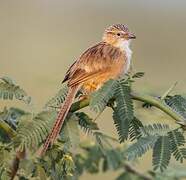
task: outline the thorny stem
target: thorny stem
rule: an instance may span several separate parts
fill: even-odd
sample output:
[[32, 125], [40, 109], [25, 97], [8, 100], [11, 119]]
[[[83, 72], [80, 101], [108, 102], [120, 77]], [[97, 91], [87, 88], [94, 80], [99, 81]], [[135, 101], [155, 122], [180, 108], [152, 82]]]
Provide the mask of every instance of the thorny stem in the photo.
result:
[[[131, 96], [133, 100], [135, 100], [151, 104], [153, 106], [159, 109], [171, 117], [175, 120], [177, 121], [177, 123], [181, 124], [185, 126], [186, 126], [186, 120], [178, 114], [172, 109], [164, 103], [165, 102], [159, 99], [149, 95], [145, 95], [134, 92], [130, 94], [132, 95]], [[90, 102], [90, 98], [86, 98], [88, 99], [85, 99], [75, 102], [72, 106], [70, 110], [72, 112], [78, 111], [79, 110], [83, 108], [88, 106]]]

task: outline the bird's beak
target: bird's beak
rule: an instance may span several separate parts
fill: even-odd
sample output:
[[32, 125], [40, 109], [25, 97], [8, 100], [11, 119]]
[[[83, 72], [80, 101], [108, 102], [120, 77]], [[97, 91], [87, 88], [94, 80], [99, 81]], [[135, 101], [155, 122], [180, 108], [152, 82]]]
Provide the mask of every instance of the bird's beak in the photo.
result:
[[132, 33], [128, 33], [128, 38], [131, 39], [136, 39], [136, 36]]

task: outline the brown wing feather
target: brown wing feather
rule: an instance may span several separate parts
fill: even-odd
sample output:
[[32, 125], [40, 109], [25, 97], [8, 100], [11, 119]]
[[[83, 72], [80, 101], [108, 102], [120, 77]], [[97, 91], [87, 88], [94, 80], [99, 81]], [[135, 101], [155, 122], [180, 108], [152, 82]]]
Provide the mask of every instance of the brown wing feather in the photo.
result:
[[111, 69], [113, 64], [119, 57], [124, 56], [122, 52], [117, 48], [105, 43], [106, 42], [101, 42], [85, 51], [77, 61], [70, 67], [66, 74], [64, 81], [68, 81], [68, 85], [71, 86], [81, 83], [82, 83], [103, 73]]
[[66, 73], [64, 78], [62, 82], [63, 83], [67, 81], [68, 80], [71, 73], [71, 71], [74, 65], [75, 66], [77, 62], [76, 60], [70, 67]]
[[78, 77], [69, 81], [68, 84], [69, 86], [73, 86], [84, 82], [94, 78], [101, 75], [105, 73], [105, 71], [100, 71], [102, 72], [98, 71], [97, 72], [93, 72], [88, 74], [82, 74], [82, 76], [78, 76]]

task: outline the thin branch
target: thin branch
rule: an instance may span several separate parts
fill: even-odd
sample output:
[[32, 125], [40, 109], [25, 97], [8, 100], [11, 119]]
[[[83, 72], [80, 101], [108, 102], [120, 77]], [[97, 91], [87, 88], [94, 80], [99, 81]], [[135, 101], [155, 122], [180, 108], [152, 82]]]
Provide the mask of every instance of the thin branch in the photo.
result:
[[16, 132], [5, 122], [1, 120], [0, 121], [0, 129], [3, 129], [6, 134], [9, 138], [13, 138], [16, 134]]
[[166, 92], [162, 95], [160, 99], [163, 100], [171, 93], [178, 83], [179, 82], [175, 82]]
[[183, 117], [178, 114], [172, 109], [161, 100], [157, 98], [147, 95], [143, 95], [136, 93], [132, 93], [131, 96], [132, 94], [132, 99], [140, 101], [151, 104], [153, 106], [159, 109], [171, 117], [179, 123], [179, 124], [186, 125], [186, 121]]
[[[149, 95], [145, 95], [133, 92], [132, 94], [131, 92], [132, 99], [135, 100], [151, 104], [153, 106], [159, 109], [171, 117], [178, 122], [178, 123], [183, 125], [186, 126], [186, 121], [183, 117], [178, 114], [161, 100]], [[83, 108], [88, 106], [90, 101], [90, 99], [88, 98], [86, 99], [85, 99], [75, 102], [72, 106], [70, 110], [72, 112], [78, 111], [79, 110]]]
[[74, 103], [73, 103], [71, 107], [70, 112], [74, 112], [79, 110], [83, 108], [88, 106], [90, 101], [90, 99], [88, 98], [81, 100]]
[[126, 163], [124, 165], [124, 169], [128, 172], [129, 172], [143, 179], [144, 180], [152, 180], [152, 178], [150, 176], [143, 174], [137, 170], [133, 168], [130, 164]]

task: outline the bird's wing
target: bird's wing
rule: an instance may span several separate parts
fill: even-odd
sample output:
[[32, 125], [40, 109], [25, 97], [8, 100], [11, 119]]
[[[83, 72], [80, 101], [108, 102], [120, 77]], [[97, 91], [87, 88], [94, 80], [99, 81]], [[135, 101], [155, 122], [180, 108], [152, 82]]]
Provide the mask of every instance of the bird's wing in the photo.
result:
[[85, 51], [77, 61], [73, 64], [72, 65], [67, 72], [63, 82], [68, 81], [68, 86], [73, 86], [84, 82], [95, 77], [99, 76], [112, 68], [113, 63], [120, 57], [122, 52], [119, 49], [102, 42], [101, 42]]

